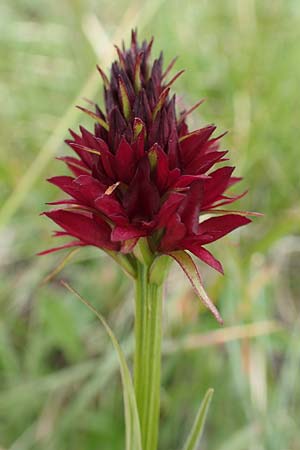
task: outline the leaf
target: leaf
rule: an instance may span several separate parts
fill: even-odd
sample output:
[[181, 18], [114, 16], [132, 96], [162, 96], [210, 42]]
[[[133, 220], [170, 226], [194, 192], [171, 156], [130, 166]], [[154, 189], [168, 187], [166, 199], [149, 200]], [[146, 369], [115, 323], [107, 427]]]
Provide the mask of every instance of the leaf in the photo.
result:
[[68, 262], [78, 253], [80, 249], [76, 248], [77, 249], [74, 249], [65, 256], [51, 272], [51, 273], [46, 276], [41, 282], [41, 286], [42, 285], [49, 283], [57, 274], [61, 272]]
[[203, 286], [200, 275], [198, 269], [190, 255], [184, 251], [175, 251], [168, 253], [181, 267], [189, 279], [196, 294], [200, 299], [205, 306], [209, 309], [219, 323], [223, 325], [223, 320], [219, 312], [208, 296]]
[[202, 401], [196, 417], [191, 431], [183, 448], [183, 450], [197, 450], [199, 442], [201, 438], [208, 410], [214, 390], [210, 388], [206, 393], [204, 398]]
[[126, 450], [142, 450], [140, 426], [135, 394], [131, 377], [124, 353], [116, 337], [104, 318], [94, 307], [66, 282], [61, 281], [62, 285], [68, 289], [72, 293], [94, 313], [104, 327], [109, 336], [118, 356], [122, 381], [124, 402], [126, 437]]

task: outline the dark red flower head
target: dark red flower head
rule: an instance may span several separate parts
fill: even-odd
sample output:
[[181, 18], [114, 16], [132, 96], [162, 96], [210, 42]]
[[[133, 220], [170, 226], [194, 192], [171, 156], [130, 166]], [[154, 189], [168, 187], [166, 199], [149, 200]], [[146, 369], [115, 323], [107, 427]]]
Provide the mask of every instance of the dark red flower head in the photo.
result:
[[[227, 190], [241, 179], [233, 176], [234, 167], [223, 165], [215, 170], [214, 165], [227, 161], [226, 151], [219, 151], [219, 141], [222, 136], [213, 137], [216, 128], [213, 124], [190, 132], [185, 118], [194, 108], [177, 113], [175, 95], [170, 95], [170, 87], [181, 71], [169, 81], [168, 76], [174, 60], [163, 73], [163, 55], [151, 63], [150, 58], [152, 44], [145, 41], [140, 45], [137, 41], [136, 32], [132, 32], [131, 48], [117, 48], [118, 60], [112, 64], [110, 79], [98, 68], [104, 84], [105, 112], [95, 104], [93, 112], [80, 107], [95, 121], [93, 133], [80, 126], [80, 134], [70, 131], [72, 139], [66, 141], [77, 156], [59, 158], [66, 163], [73, 175], [52, 177], [49, 181], [68, 194], [68, 199], [53, 203], [59, 208], [45, 213], [64, 230], [56, 232], [56, 236], [67, 236], [76, 239], [64, 245], [48, 251], [54, 251], [60, 248], [91, 245], [107, 250], [131, 254], [140, 237], [146, 237], [152, 254], [166, 254], [179, 250], [188, 250], [217, 270], [222, 271], [222, 267], [205, 246], [250, 221], [243, 213], [230, 212], [219, 209], [241, 197], [227, 195]], [[211, 218], [201, 220], [202, 214], [214, 214]]]

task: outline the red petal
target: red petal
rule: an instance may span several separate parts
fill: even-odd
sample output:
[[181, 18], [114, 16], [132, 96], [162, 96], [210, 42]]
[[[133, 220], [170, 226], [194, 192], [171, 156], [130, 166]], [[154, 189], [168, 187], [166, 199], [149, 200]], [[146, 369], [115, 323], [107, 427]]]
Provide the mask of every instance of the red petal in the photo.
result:
[[91, 176], [87, 175], [82, 175], [74, 180], [73, 184], [74, 190], [78, 190], [80, 194], [86, 201], [90, 205], [94, 206], [95, 199], [99, 197], [106, 190], [106, 186], [101, 183], [96, 179]]
[[209, 204], [211, 204], [218, 200], [219, 200], [220, 195], [224, 193], [228, 186], [229, 181], [232, 173], [234, 171], [234, 167], [223, 167], [211, 173], [209, 173], [210, 179], [204, 182], [204, 197], [202, 206], [205, 210]]
[[55, 158], [66, 163], [69, 169], [73, 172], [75, 176], [78, 176], [86, 174], [90, 174], [90, 171], [87, 165], [81, 160], [73, 157], [67, 156], [65, 157], [59, 157]]
[[85, 244], [94, 245], [103, 248], [116, 249], [116, 247], [110, 240], [111, 228], [103, 221], [99, 217], [97, 221], [93, 218], [90, 218], [81, 214], [62, 210], [56, 210], [43, 213], [60, 226], [71, 235], [79, 239]]
[[162, 205], [157, 217], [158, 219], [158, 226], [159, 228], [165, 226], [168, 222], [170, 218], [176, 211], [185, 198], [185, 194], [175, 192], [171, 192], [167, 198]]
[[81, 175], [75, 179], [71, 177], [63, 176], [54, 177], [47, 180], [51, 183], [57, 186], [65, 192], [72, 196], [77, 201], [82, 205], [90, 206], [94, 207], [94, 200], [102, 194], [105, 190], [105, 186], [96, 179], [89, 175]]
[[122, 137], [118, 149], [116, 153], [115, 160], [117, 176], [118, 180], [122, 181], [127, 184], [129, 183], [134, 175], [135, 169], [135, 156], [132, 147], [128, 143], [124, 137]]
[[85, 166], [90, 169], [92, 166], [92, 155], [86, 151], [82, 150], [82, 145], [72, 141], [72, 140], [67, 139], [66, 141], [65, 139], [65, 143], [74, 150], [77, 155], [78, 155]]
[[222, 159], [222, 157], [228, 152], [226, 151], [211, 151], [205, 154], [199, 153], [191, 163], [185, 168], [185, 172], [188, 173], [192, 173], [199, 174], [207, 172], [211, 167]]
[[57, 205], [69, 205], [73, 206], [84, 207], [84, 203], [74, 199], [62, 199], [64, 200], [60, 200], [51, 202], [48, 202], [45, 204], [54, 206]]
[[56, 176], [46, 180], [57, 186], [61, 189], [64, 190], [64, 187], [72, 184], [72, 183], [75, 179], [74, 177], [68, 176]]
[[180, 147], [180, 152], [182, 160], [184, 163], [184, 165], [188, 165], [201, 150], [201, 146], [206, 142], [215, 130], [216, 128], [213, 124], [192, 132], [185, 136], [181, 138]]
[[199, 231], [198, 235], [201, 242], [201, 244], [206, 244], [217, 240], [239, 227], [247, 224], [251, 222], [251, 220], [243, 216], [235, 214], [230, 214], [211, 218], [206, 220], [199, 225]]
[[187, 244], [186, 249], [190, 251], [196, 256], [207, 264], [209, 265], [222, 274], [224, 274], [223, 268], [221, 263], [206, 249], [198, 244], [194, 244], [192, 245], [188, 245]]
[[118, 218], [116, 217], [122, 218], [126, 216], [125, 210], [115, 198], [109, 195], [102, 195], [102, 196], [96, 199], [95, 202], [95, 206], [104, 214], [109, 218], [113, 219]]
[[179, 168], [174, 168], [176, 169], [172, 169], [169, 173], [167, 184], [168, 189], [169, 188], [173, 186], [177, 181], [180, 177], [181, 176], [181, 172]]
[[184, 188], [189, 186], [193, 183], [192, 182], [203, 179], [209, 179], [210, 177], [206, 175], [201, 174], [199, 175], [182, 175], [175, 183], [173, 187], [176, 188]]
[[147, 155], [144, 159], [140, 160], [136, 173], [129, 186], [127, 191], [124, 196], [123, 205], [127, 212], [130, 219], [143, 220], [151, 220], [158, 210], [160, 203], [160, 197], [156, 185], [150, 180], [150, 164]]
[[242, 180], [242, 177], [232, 177], [229, 179], [228, 186], [229, 187], [230, 187], [239, 182]]
[[201, 202], [203, 195], [203, 185], [201, 181], [194, 181], [191, 185], [188, 192], [186, 193], [186, 197], [179, 209], [179, 213], [181, 217], [181, 221], [186, 225], [188, 232], [196, 234], [198, 233]]
[[37, 256], [42, 256], [48, 254], [64, 249], [74, 247], [82, 246], [86, 246], [87, 244], [84, 243], [79, 241], [72, 241], [68, 243], [61, 246], [52, 248], [38, 253]]
[[120, 241], [124, 241], [139, 237], [147, 236], [147, 232], [140, 229], [135, 228], [131, 226], [123, 226], [125, 227], [120, 226], [116, 226], [112, 231], [111, 235], [111, 239], [113, 242]]
[[186, 234], [186, 226], [181, 221], [181, 217], [177, 214], [173, 214], [169, 219], [166, 225], [166, 229], [160, 244], [160, 249], [162, 252], [166, 252], [174, 250], [180, 245], [180, 243]]
[[139, 118], [136, 117], [133, 122], [134, 143], [133, 141], [132, 145], [133, 149], [137, 159], [141, 159], [143, 157], [144, 153], [145, 133], [146, 133], [145, 128], [146, 130], [145, 125], [143, 121]]
[[228, 196], [221, 196], [221, 199], [225, 199], [224, 200], [218, 203], [215, 203], [210, 207], [214, 208], [218, 208], [218, 207], [233, 203], [234, 202], [240, 199], [245, 196], [248, 192], [248, 190], [247, 190], [242, 193], [241, 194], [230, 197]]
[[114, 170], [115, 164], [115, 157], [110, 151], [106, 143], [100, 138], [96, 138], [98, 146], [99, 147], [97, 147], [100, 152], [101, 156], [101, 161], [104, 169], [109, 178], [113, 180], [117, 179], [116, 178], [116, 175]]
[[75, 178], [68, 176], [54, 176], [56, 177], [49, 178], [47, 181], [54, 185], [58, 187], [64, 192], [68, 194], [75, 199], [84, 204], [85, 203], [85, 199], [78, 189], [77, 190], [73, 183], [75, 179]]
[[178, 140], [177, 129], [174, 128], [171, 132], [169, 136], [168, 143], [168, 150], [169, 168], [172, 169], [178, 167], [179, 163], [179, 147]]
[[161, 193], [165, 188], [167, 186], [169, 173], [168, 158], [166, 154], [158, 144], [154, 144], [152, 148], [149, 150], [149, 154], [151, 152], [155, 153], [156, 157], [156, 166], [154, 170], [155, 176], [155, 180], [159, 190], [160, 190]]

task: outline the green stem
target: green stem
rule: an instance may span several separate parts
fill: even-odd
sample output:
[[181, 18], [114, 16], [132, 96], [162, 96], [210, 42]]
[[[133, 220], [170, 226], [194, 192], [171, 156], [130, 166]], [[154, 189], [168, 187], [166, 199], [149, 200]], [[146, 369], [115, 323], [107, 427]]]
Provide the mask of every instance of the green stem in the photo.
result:
[[161, 355], [161, 338], [162, 316], [162, 286], [149, 282], [149, 267], [138, 262], [136, 284], [136, 296], [135, 337], [136, 345], [134, 363], [134, 372], [135, 390], [141, 426], [142, 440], [143, 450], [157, 450], [159, 414], [160, 406], [160, 377]]

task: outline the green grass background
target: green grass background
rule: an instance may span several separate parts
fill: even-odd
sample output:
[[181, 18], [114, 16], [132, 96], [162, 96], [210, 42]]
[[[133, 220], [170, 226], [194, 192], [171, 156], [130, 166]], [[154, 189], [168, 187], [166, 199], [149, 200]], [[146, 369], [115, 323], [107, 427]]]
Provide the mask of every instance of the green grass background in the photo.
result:
[[101, 84], [96, 75], [95, 64], [100, 61], [106, 70], [112, 58], [112, 42], [119, 44], [122, 36], [128, 42], [131, 26], [138, 25], [141, 37], [155, 36], [154, 55], [164, 48], [166, 61], [178, 54], [177, 69], [188, 69], [176, 84], [177, 93], [188, 106], [205, 97], [208, 101], [191, 117], [191, 127], [215, 122], [221, 131], [230, 130], [223, 143], [244, 179], [241, 188], [249, 188], [249, 195], [239, 202], [239, 208], [263, 212], [266, 216], [254, 220], [251, 226], [213, 246], [216, 255], [224, 262], [225, 277], [217, 275], [200, 265], [209, 292], [218, 305], [225, 319], [225, 327], [221, 329], [200, 305], [180, 271], [174, 267], [169, 279], [164, 307], [164, 347], [160, 450], [178, 450], [184, 439], [207, 387], [215, 387], [215, 393], [201, 446], [202, 450], [300, 450], [299, 326], [300, 209], [299, 200], [300, 171], [299, 156], [300, 4], [298, 0], [155, 0], [151, 1], [105, 0], [3, 0], [0, 4], [0, 148], [1, 152], [0, 167], [0, 446], [1, 450], [118, 450], [124, 449], [124, 429], [120, 377], [113, 349], [95, 319], [58, 283], [62, 277], [93, 303], [108, 319], [129, 357], [132, 351], [133, 293], [131, 284], [115, 265], [97, 249], [82, 249], [59, 275], [46, 285], [40, 285], [43, 278], [56, 267], [64, 254], [38, 258], [34, 254], [53, 245], [50, 236], [52, 224], [38, 215], [44, 208], [44, 203], [59, 198], [59, 193], [44, 181], [46, 177], [65, 173], [65, 169], [53, 156], [69, 152], [63, 142], [69, 128], [84, 122], [91, 126], [73, 106], [75, 98], [85, 96], [101, 101]]

